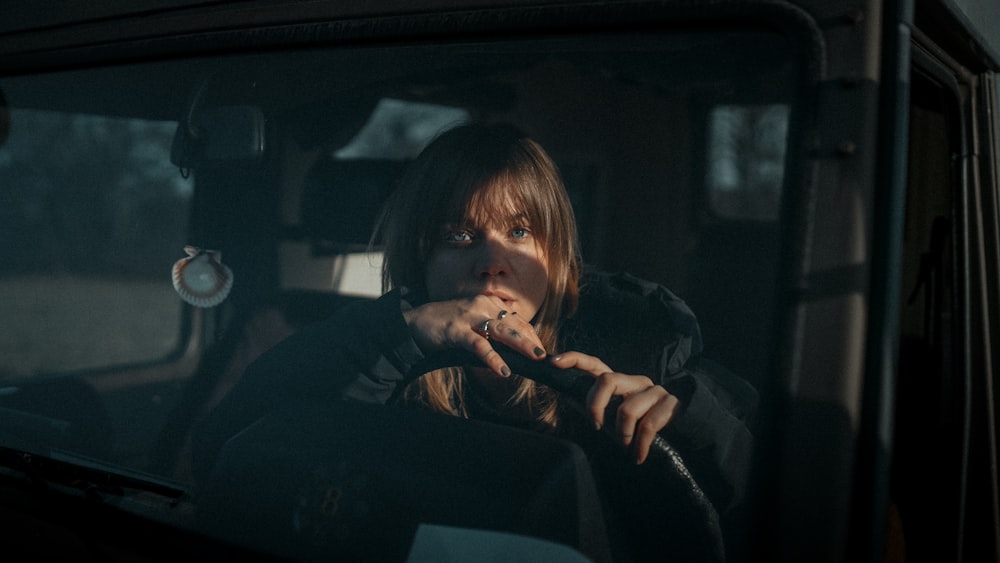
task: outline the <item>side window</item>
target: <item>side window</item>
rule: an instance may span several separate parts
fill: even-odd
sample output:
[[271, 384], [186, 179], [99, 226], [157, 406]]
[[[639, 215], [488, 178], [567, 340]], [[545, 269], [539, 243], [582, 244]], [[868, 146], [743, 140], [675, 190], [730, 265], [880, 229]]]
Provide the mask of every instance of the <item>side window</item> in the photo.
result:
[[708, 118], [707, 177], [708, 207], [712, 214], [723, 219], [774, 221], [778, 217], [788, 132], [789, 106], [782, 104], [749, 106], [737, 105], [719, 105], [711, 110]]
[[0, 381], [48, 373], [150, 361], [164, 357], [179, 345], [182, 308], [170, 282], [170, 266], [182, 253], [192, 187], [169, 161], [174, 123], [18, 109], [11, 109], [11, 135], [0, 149], [0, 260], [0, 314], [5, 328], [0, 328]]

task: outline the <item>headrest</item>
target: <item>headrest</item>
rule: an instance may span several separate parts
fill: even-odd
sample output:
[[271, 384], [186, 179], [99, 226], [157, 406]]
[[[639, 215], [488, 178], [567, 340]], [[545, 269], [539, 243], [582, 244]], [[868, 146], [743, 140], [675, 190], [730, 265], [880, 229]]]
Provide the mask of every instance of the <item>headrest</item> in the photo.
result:
[[380, 210], [394, 187], [396, 181], [407, 161], [380, 159], [323, 159], [313, 166], [304, 181], [301, 214], [302, 227], [307, 238], [321, 249], [325, 247], [330, 252], [343, 252], [345, 248], [367, 246]]

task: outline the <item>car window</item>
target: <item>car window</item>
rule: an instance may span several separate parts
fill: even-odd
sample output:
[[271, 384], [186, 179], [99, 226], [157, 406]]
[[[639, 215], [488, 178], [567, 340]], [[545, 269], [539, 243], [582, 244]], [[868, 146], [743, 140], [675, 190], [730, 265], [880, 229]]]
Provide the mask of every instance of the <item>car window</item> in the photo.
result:
[[0, 183], [3, 187], [0, 226], [4, 242], [0, 270], [0, 315], [4, 320], [0, 335], [0, 377], [9, 380], [61, 372], [159, 360], [179, 348], [181, 336], [181, 307], [163, 271], [185, 239], [193, 182], [178, 175], [168, 158], [176, 124], [164, 121], [77, 112], [23, 109], [15, 106], [11, 114], [12, 129], [9, 140], [0, 148]]

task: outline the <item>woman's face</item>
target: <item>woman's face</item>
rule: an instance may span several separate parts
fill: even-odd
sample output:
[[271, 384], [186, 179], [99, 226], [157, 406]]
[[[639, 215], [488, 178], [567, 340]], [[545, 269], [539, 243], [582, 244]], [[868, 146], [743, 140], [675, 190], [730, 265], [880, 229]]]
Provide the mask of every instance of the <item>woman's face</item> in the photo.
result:
[[442, 225], [426, 266], [426, 284], [429, 300], [436, 301], [470, 297], [481, 294], [497, 297], [504, 301], [506, 310], [530, 319], [534, 318], [546, 297], [548, 284], [548, 268], [547, 257], [525, 214], [517, 211], [509, 197], [506, 205], [501, 205], [491, 210], [470, 210], [461, 224]]

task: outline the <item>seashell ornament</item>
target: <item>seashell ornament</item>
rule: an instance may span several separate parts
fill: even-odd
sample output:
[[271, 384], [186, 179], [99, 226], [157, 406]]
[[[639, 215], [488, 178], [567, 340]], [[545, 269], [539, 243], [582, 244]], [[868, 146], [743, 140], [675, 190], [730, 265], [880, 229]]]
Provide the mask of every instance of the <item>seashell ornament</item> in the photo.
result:
[[185, 246], [184, 249], [188, 256], [175, 262], [172, 269], [172, 279], [175, 290], [184, 301], [194, 306], [204, 308], [213, 307], [223, 302], [230, 292], [233, 282], [233, 275], [230, 268], [221, 263], [221, 252], [214, 250], [205, 250], [191, 246]]

